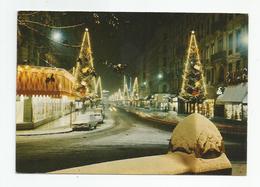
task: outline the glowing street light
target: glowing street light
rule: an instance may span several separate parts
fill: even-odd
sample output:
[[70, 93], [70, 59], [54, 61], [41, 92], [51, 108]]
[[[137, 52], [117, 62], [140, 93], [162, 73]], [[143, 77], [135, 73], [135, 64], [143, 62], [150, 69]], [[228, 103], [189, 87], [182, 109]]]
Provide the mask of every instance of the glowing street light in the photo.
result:
[[62, 40], [62, 33], [59, 31], [53, 31], [51, 35], [51, 36], [54, 41], [59, 42]]
[[161, 73], [157, 75], [157, 77], [158, 79], [162, 79], [163, 77], [163, 75]]
[[146, 86], [147, 82], [145, 82], [147, 81], [143, 82], [143, 85]]

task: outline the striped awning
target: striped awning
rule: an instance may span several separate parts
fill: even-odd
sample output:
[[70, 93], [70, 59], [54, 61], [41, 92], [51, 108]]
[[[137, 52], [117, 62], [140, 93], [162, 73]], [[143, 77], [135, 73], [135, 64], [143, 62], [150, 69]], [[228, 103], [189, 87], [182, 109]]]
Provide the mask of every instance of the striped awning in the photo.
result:
[[63, 95], [71, 96], [72, 97], [76, 96], [76, 92], [74, 91], [73, 87], [75, 83], [75, 79], [69, 72], [64, 69], [58, 68], [45, 67], [33, 66], [23, 65], [19, 65], [17, 68], [17, 88], [16, 86], [17, 95], [25, 95], [29, 96], [36, 95], [44, 95], [56, 97], [60, 97]]

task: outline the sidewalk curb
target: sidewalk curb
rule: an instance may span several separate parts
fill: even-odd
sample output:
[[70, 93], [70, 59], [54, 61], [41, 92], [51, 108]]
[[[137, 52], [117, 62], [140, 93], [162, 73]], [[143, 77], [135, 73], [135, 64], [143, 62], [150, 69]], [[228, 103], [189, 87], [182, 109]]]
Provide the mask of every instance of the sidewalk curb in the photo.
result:
[[48, 135], [61, 134], [68, 133], [73, 131], [74, 130], [70, 129], [65, 131], [51, 132], [47, 132], [39, 133], [25, 134], [19, 134], [19, 133], [15, 135], [18, 136], [33, 136]]
[[[43, 133], [45, 132], [41, 133], [39, 133], [27, 134], [29, 133], [25, 134], [16, 134], [16, 136], [36, 136], [47, 135], [62, 134], [73, 132], [73, 129], [68, 129], [64, 131], [50, 132]], [[90, 132], [92, 133], [96, 133], [111, 129], [116, 125], [114, 125], [114, 121], [113, 119], [112, 125], [103, 129], [98, 130], [98, 129], [95, 131]]]

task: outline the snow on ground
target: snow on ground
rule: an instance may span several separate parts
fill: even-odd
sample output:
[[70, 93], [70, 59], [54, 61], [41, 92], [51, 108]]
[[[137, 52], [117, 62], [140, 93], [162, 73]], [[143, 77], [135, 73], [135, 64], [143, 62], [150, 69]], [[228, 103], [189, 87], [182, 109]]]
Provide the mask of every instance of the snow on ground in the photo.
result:
[[137, 123], [133, 123], [131, 128], [127, 130], [122, 133], [108, 136], [97, 139], [84, 142], [84, 144], [89, 145], [123, 145], [152, 144], [157, 144], [168, 145], [170, 137], [171, 137], [171, 132], [166, 131], [147, 126], [141, 125]]
[[184, 149], [187, 153], [195, 153], [197, 157], [201, 157], [201, 156], [209, 151], [213, 151], [213, 150], [219, 153], [221, 153], [223, 149], [223, 139], [220, 133], [216, 127], [210, 120], [203, 116], [197, 113], [194, 113], [183, 119], [176, 127], [173, 131], [171, 142], [173, 151], [180, 148]]

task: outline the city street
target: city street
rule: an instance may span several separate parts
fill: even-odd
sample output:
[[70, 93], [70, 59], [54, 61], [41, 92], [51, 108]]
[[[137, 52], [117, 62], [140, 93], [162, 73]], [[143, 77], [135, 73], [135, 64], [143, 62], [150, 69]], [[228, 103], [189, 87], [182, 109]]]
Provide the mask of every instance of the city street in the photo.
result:
[[[248, 16], [244, 14], [221, 14], [217, 13], [197, 14], [109, 12], [69, 12], [19, 11], [17, 19], [17, 61], [16, 92], [16, 172], [21, 173], [42, 173], [105, 162], [132, 158], [181, 152], [193, 157], [197, 161], [183, 164], [189, 168], [185, 171], [195, 174], [212, 171], [225, 170], [224, 174], [229, 174], [238, 175], [246, 175], [247, 157], [248, 83]], [[156, 166], [153, 170], [154, 174], [166, 174], [165, 169], [161, 173]], [[162, 166], [172, 163], [174, 169], [178, 164], [167, 160]], [[129, 169], [122, 162], [124, 169], [119, 174], [127, 173]], [[138, 162], [138, 166], [148, 168]], [[181, 169], [182, 174], [186, 173]]]
[[[158, 123], [147, 121], [127, 112], [118, 109], [118, 110], [110, 112], [106, 110], [107, 118], [111, 118], [114, 122], [113, 127], [102, 131], [80, 131], [61, 134], [30, 136], [17, 136], [16, 139], [17, 172], [27, 173], [48, 172], [61, 169], [115, 160], [122, 159], [167, 153], [169, 140], [171, 136], [171, 128], [161, 128], [162, 126]], [[226, 150], [227, 155], [236, 168], [241, 169], [241, 163], [243, 167], [246, 162], [246, 141], [233, 137], [224, 137]]]

